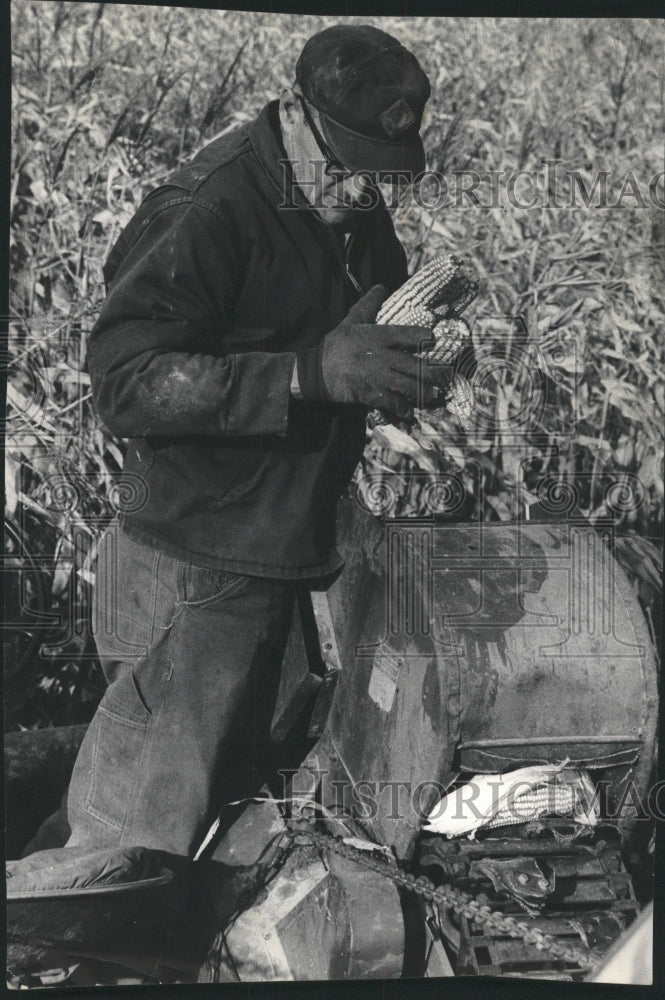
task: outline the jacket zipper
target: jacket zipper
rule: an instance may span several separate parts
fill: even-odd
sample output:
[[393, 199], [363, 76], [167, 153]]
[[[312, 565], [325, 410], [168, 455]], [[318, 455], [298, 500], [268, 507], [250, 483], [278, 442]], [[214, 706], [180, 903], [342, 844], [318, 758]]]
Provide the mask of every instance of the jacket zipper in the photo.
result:
[[363, 288], [351, 272], [349, 265], [350, 250], [355, 237], [355, 230], [351, 233], [346, 245], [344, 253], [342, 253], [337, 236], [330, 225], [315, 213], [314, 216], [326, 229], [330, 234], [328, 238], [333, 245], [336, 258], [343, 269], [346, 277], [351, 283], [355, 290], [359, 295], [363, 294]]
[[359, 295], [363, 293], [362, 287], [351, 272], [349, 265], [351, 247], [356, 235], [354, 230], [352, 231], [346, 244], [344, 258], [344, 265], [346, 274], [355, 288]]

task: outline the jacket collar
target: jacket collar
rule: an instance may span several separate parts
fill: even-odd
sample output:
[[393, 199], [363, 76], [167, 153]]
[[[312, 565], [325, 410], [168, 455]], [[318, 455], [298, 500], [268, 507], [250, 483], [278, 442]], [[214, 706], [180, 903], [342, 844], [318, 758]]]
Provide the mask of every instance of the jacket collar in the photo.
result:
[[281, 131], [279, 121], [279, 101], [275, 100], [268, 103], [249, 127], [248, 133], [252, 148], [264, 175], [275, 198], [275, 204], [281, 213], [287, 228], [291, 229], [297, 244], [306, 259], [306, 242], [303, 238], [305, 234], [314, 232], [339, 264], [342, 259], [339, 239], [334, 229], [325, 222], [309, 202], [290, 174], [290, 167], [281, 139]]
[[[288, 181], [288, 194], [292, 199], [292, 204], [318, 218], [317, 214], [293, 179], [287, 155], [282, 143], [279, 119], [279, 100], [273, 100], [266, 105], [249, 127], [249, 138], [255, 154], [272, 186], [279, 195], [280, 205], [287, 196], [285, 180]], [[379, 205], [383, 201], [379, 195]]]
[[[248, 134], [252, 148], [267, 183], [264, 188], [273, 194], [275, 207], [284, 206], [287, 195], [284, 171], [290, 169], [281, 139], [281, 130], [279, 122], [279, 100], [274, 100], [266, 104], [255, 120], [249, 125]], [[306, 261], [306, 242], [302, 239], [306, 232], [315, 232], [328, 248], [336, 260], [340, 261], [341, 253], [339, 239], [333, 228], [326, 223], [307, 200], [298, 185], [290, 182], [288, 192], [292, 200], [290, 209], [282, 212], [287, 226], [293, 233], [297, 245]], [[362, 256], [362, 247], [372, 245], [372, 235], [375, 230], [378, 215], [386, 210], [380, 193], [377, 189], [378, 207], [370, 212], [358, 212], [354, 220], [355, 254]]]
[[292, 180], [291, 169], [282, 143], [278, 109], [280, 101], [274, 100], [266, 105], [249, 127], [249, 137], [254, 152], [271, 184], [279, 194], [281, 204], [287, 195], [285, 180], [289, 180], [288, 192], [292, 197], [294, 206], [313, 212], [312, 208], [299, 187]]

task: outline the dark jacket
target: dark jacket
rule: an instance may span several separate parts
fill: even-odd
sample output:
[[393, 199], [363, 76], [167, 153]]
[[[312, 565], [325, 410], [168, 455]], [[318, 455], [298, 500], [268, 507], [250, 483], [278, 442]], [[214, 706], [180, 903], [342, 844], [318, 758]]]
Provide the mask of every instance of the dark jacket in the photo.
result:
[[320, 219], [293, 186], [287, 186], [288, 209], [284, 207], [284, 153], [279, 136], [278, 102], [269, 103], [254, 122], [213, 141], [188, 165], [147, 197], [115, 246], [105, 268], [108, 296], [88, 343], [88, 364], [95, 403], [103, 422], [118, 436], [130, 438], [125, 462], [122, 523], [129, 533], [181, 559], [201, 565], [251, 574], [295, 579], [317, 576], [340, 567], [334, 547], [335, 507], [365, 447], [365, 408], [294, 400], [289, 391], [296, 350], [315, 344], [340, 322], [359, 295], [346, 268], [364, 291], [379, 281], [393, 291], [406, 277], [405, 255], [383, 201], [374, 210], [358, 212], [346, 259], [334, 230]]

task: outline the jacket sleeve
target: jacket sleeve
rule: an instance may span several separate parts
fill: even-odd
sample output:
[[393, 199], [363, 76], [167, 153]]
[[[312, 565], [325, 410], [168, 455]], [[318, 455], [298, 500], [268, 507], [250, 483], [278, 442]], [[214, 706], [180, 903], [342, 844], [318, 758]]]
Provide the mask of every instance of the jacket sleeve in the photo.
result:
[[220, 354], [222, 334], [233, 329], [233, 290], [242, 275], [231, 229], [217, 211], [190, 200], [158, 209], [124, 259], [110, 287], [103, 309], [90, 337], [87, 355], [93, 398], [101, 419], [114, 434], [123, 437], [203, 435], [286, 435], [294, 353], [255, 352]]

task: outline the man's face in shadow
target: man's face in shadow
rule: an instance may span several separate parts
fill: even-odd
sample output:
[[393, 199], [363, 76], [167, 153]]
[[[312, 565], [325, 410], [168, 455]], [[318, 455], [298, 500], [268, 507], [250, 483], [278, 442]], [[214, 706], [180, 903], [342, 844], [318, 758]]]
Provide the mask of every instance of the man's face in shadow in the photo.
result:
[[[283, 142], [287, 156], [292, 163], [293, 174], [305, 197], [316, 209], [321, 218], [330, 225], [343, 226], [350, 223], [354, 212], [359, 210], [358, 202], [368, 183], [364, 175], [356, 173], [348, 177], [330, 176], [326, 173], [326, 158], [308, 121], [301, 96], [295, 89], [287, 88], [281, 94], [279, 111]], [[320, 117], [318, 111], [310, 104], [307, 110], [320, 132]]]

